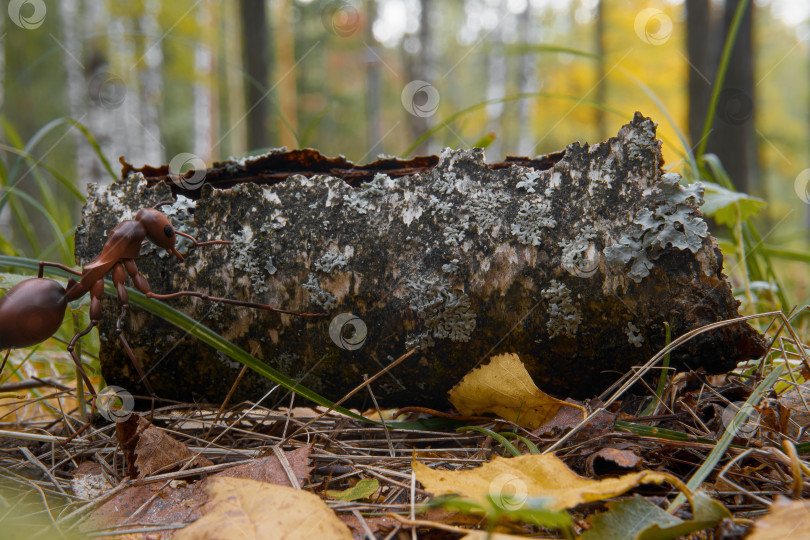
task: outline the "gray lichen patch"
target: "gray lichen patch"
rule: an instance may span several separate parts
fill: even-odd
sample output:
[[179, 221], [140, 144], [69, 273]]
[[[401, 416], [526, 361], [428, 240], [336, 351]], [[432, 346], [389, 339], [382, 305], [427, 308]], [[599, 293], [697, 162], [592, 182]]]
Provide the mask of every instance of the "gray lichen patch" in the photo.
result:
[[699, 183], [683, 187], [679, 182], [680, 176], [670, 173], [663, 175], [660, 181], [652, 190], [649, 205], [638, 209], [630, 226], [622, 232], [618, 242], [605, 248], [604, 252], [608, 266], [619, 270], [630, 264], [627, 274], [632, 280], [638, 283], [649, 274], [655, 260], [663, 249], [670, 247], [680, 250], [688, 250], [695, 255], [704, 245], [704, 240], [709, 238], [708, 227], [696, 209], [703, 203], [703, 188]]
[[323, 272], [330, 275], [336, 268], [343, 268], [347, 266], [348, 260], [343, 253], [330, 251], [321, 256], [320, 258], [315, 261], [314, 266], [316, 270]]
[[582, 314], [578, 307], [574, 306], [570, 289], [563, 283], [556, 280], [552, 280], [547, 288], [542, 290], [541, 294], [548, 304], [548, 320], [546, 324], [551, 339], [563, 334], [569, 337], [575, 337], [578, 329], [582, 320]]
[[472, 333], [476, 326], [476, 316], [471, 310], [471, 304], [469, 296], [465, 293], [450, 288], [448, 284], [437, 278], [431, 278], [421, 275], [412, 279], [406, 279], [403, 288], [403, 297], [408, 304], [424, 322], [429, 337], [439, 339], [448, 339], [455, 342], [465, 342], [469, 340]]
[[495, 229], [501, 224], [502, 220], [501, 216], [504, 206], [511, 201], [511, 197], [507, 193], [502, 190], [495, 191], [490, 188], [483, 188], [473, 193], [468, 202], [462, 207], [462, 211], [466, 210], [470, 212], [471, 220], [475, 225], [479, 235], [487, 232], [496, 233]]
[[644, 340], [644, 336], [640, 332], [633, 322], [628, 322], [625, 332], [628, 338], [628, 342], [638, 348], [642, 347]]
[[573, 240], [560, 240], [559, 245], [562, 249], [561, 264], [569, 273], [576, 276], [585, 278], [593, 276], [597, 271], [599, 267], [599, 260], [600, 256], [594, 241], [598, 236], [596, 230], [590, 225], [585, 225]]
[[381, 200], [385, 194], [384, 183], [390, 178], [386, 175], [379, 172], [372, 180], [356, 190], [343, 196], [344, 201], [347, 206], [360, 214], [366, 214], [370, 211], [380, 210], [381, 206]]
[[276, 268], [270, 256], [263, 261], [253, 237], [253, 231], [249, 225], [245, 225], [241, 230], [232, 236], [230, 246], [231, 258], [234, 268], [240, 271], [249, 277], [252, 289], [257, 293], [267, 292], [266, 277], [276, 273]]
[[521, 244], [534, 246], [538, 246], [542, 244], [543, 228], [554, 228], [557, 224], [555, 219], [550, 215], [551, 205], [549, 201], [539, 197], [534, 197], [533, 199], [523, 202], [520, 207], [517, 217], [511, 226], [511, 232]]
[[518, 181], [516, 185], [516, 189], [523, 189], [529, 193], [534, 193], [537, 188], [537, 179], [542, 175], [539, 171], [522, 167], [518, 169]]
[[322, 289], [320, 284], [314, 273], [310, 273], [307, 282], [303, 283], [302, 287], [310, 293], [311, 302], [326, 310], [332, 309], [336, 304], [337, 298], [332, 294]]

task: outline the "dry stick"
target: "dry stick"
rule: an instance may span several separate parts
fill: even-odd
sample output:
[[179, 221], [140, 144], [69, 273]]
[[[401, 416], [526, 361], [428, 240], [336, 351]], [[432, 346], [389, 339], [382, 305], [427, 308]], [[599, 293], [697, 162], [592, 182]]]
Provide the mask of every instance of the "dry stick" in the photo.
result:
[[351, 512], [355, 517], [361, 525], [367, 538], [370, 540], [375, 540], [376, 538], [372, 531], [370, 529], [367, 522], [363, 517], [358, 510], [354, 509]]
[[[376, 410], [379, 416], [388, 445], [391, 457], [395, 457], [396, 453], [394, 449], [392, 440], [388, 429], [385, 423], [385, 419], [374, 394], [370, 385], [366, 388], [368, 388], [369, 393]], [[364, 374], [363, 376], [364, 382], [368, 380], [367, 374]]]
[[302, 489], [297, 477], [289, 461], [280, 446], [273, 446], [272, 449], [275, 456], [279, 462], [287, 476], [293, 488], [298, 490]]
[[758, 502], [767, 506], [771, 504], [768, 500], [761, 497], [745, 489], [725, 476], [729, 469], [738, 461], [742, 459], [746, 456], [752, 453], [755, 449], [751, 448], [737, 455], [725, 465], [718, 474], [718, 479], [730, 485], [739, 491], [747, 495]]
[[32, 454], [28, 448], [24, 447], [17, 447], [23, 454], [27, 460], [37, 468], [42, 471], [44, 475], [48, 477], [59, 492], [67, 497], [68, 495], [50, 471], [37, 457]]
[[356, 394], [358, 392], [400, 364], [419, 349], [413, 348], [398, 358], [393, 362], [370, 378], [366, 380], [355, 388], [342, 398], [336, 402], [325, 411], [302, 426], [292, 434], [284, 439], [280, 444], [281, 447], [290, 439], [329, 413]]
[[[613, 395], [598, 408], [591, 413], [575, 427], [551, 446], [541, 452], [544, 454], [552, 452], [558, 448], [582, 427], [586, 425], [598, 414], [604, 411], [642, 377], [669, 352], [698, 335], [715, 329], [753, 319], [767, 317], [778, 317], [782, 318], [786, 326], [790, 329], [791, 333], [795, 335], [784, 314], [780, 311], [745, 316], [709, 324], [693, 330], [676, 339], [655, 355], [615, 391]], [[610, 388], [615, 387], [621, 379]]]
[[791, 471], [793, 479], [792, 488], [792, 496], [797, 499], [801, 498], [803, 486], [802, 483], [802, 470], [797, 452], [794, 445], [787, 438], [783, 438], [782, 445], [785, 452], [790, 458], [791, 464]]
[[213, 429], [219, 420], [226, 407], [233, 395], [238, 385], [244, 376], [248, 368], [247, 364], [243, 366], [220, 407], [213, 421], [204, 434], [202, 438], [207, 439], [210, 435]]
[[[48, 435], [43, 435], [31, 433], [5, 430], [0, 430], [0, 438], [11, 438], [51, 443], [53, 442], [57, 442], [61, 444], [66, 444], [67, 437], [63, 437]], [[72, 442], [84, 444], [89, 444], [90, 440], [79, 438], [74, 438]]]
[[32, 379], [13, 383], [7, 383], [0, 386], [0, 392], [11, 392], [19, 390], [31, 389], [45, 386], [54, 388], [65, 391], [72, 391], [72, 388], [66, 386], [61, 384], [55, 379], [41, 379], [33, 376]]

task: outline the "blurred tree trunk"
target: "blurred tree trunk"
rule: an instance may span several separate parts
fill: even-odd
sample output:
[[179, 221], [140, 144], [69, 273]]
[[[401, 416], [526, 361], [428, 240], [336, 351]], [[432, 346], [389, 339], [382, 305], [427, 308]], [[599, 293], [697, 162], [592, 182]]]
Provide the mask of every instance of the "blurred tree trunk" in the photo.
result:
[[[0, 233], [0, 237], [5, 237], [6, 240], [11, 241], [11, 236], [13, 232], [11, 226], [11, 213], [6, 200], [0, 207]], [[5, 65], [6, 41], [0, 41], [0, 110], [4, 110], [3, 106], [5, 102]], [[5, 35], [5, 17], [0, 15], [0, 35]], [[4, 137], [0, 137], [0, 140], [4, 140]]]
[[[507, 65], [504, 50], [504, 37], [507, 9], [506, 2], [502, 0], [497, 7], [498, 18], [497, 27], [490, 32], [489, 50], [487, 56], [488, 70], [486, 99], [490, 101], [505, 97], [507, 77]], [[503, 101], [490, 103], [486, 106], [487, 122], [487, 132], [494, 133], [495, 137], [488, 149], [488, 155], [492, 161], [501, 161], [504, 135], [503, 116], [505, 105]]]
[[[595, 43], [597, 59], [597, 65], [596, 102], [603, 106], [606, 102], [606, 92], [607, 88], [606, 84], [605, 49], [605, 24], [606, 8], [604, 0], [598, 0], [596, 11], [595, 30]], [[606, 137], [606, 123], [604, 111], [598, 107], [595, 110], [595, 117], [597, 129], [597, 140]]]
[[[749, 3], [741, 23], [732, 52], [724, 85], [718, 102], [713, 131], [709, 138], [708, 151], [717, 154], [738, 190], [751, 193], [759, 193], [758, 178], [758, 162], [754, 127], [755, 113], [754, 106], [755, 100], [753, 74], [752, 28], [753, 3]], [[742, 0], [726, 0], [724, 14], [722, 35], [724, 40], [728, 32], [737, 6]]]
[[[118, 13], [112, 16], [109, 25], [110, 44], [109, 49], [109, 66], [101, 64], [94, 78], [97, 85], [96, 107], [104, 112], [100, 115], [111, 125], [111, 142], [112, 150], [106, 155], [113, 156], [127, 155], [131, 160], [138, 162], [146, 162], [143, 141], [143, 129], [137, 124], [141, 117], [140, 108], [138, 71], [143, 68], [137, 61], [134, 39], [129, 38], [135, 33], [131, 18]], [[118, 100], [115, 88], [118, 84], [124, 84], [126, 89], [123, 101]]]
[[714, 77], [713, 61], [710, 54], [711, 18], [710, 4], [709, 0], [686, 0], [687, 31], [686, 42], [687, 52], [690, 65], [688, 76], [688, 121], [689, 139], [693, 147], [699, 144], [703, 129], [711, 94], [711, 82]]
[[161, 163], [165, 162], [160, 125], [161, 114], [160, 109], [162, 86], [162, 67], [163, 63], [162, 42], [162, 33], [158, 19], [160, 8], [160, 0], [147, 0], [138, 22], [143, 38], [141, 42], [143, 50], [138, 52], [138, 58], [142, 59], [143, 65], [138, 65], [140, 76], [138, 98], [139, 102], [140, 120], [143, 143], [143, 159], [145, 163]]
[[[108, 29], [112, 23], [105, 2], [83, 2], [81, 11], [80, 24], [77, 31], [83, 36], [90, 36], [82, 40], [81, 50], [82, 55], [80, 59], [84, 65], [85, 85], [83, 89], [85, 102], [87, 106], [87, 116], [83, 122], [99, 143], [105, 156], [116, 158], [119, 154], [114, 153], [119, 149], [115, 144], [114, 136], [115, 125], [120, 122], [115, 120], [116, 110], [122, 111], [123, 104], [127, 97], [127, 86], [123, 78], [125, 74], [114, 73], [110, 67], [113, 37], [108, 34]], [[87, 182], [110, 181], [100, 161], [93, 155], [91, 161], [91, 169]]]
[[[411, 54], [404, 50], [404, 63], [409, 82], [419, 80], [435, 85], [435, 69], [433, 52], [431, 11], [429, 7], [431, 4], [430, 0], [419, 0], [420, 12], [418, 39], [419, 46], [417, 54]], [[412, 138], [415, 139], [431, 128], [431, 115], [418, 115], [406, 111]], [[429, 137], [414, 150], [414, 155], [424, 155], [432, 153], [434, 144], [433, 137]], [[416, 104], [422, 104], [419, 100], [427, 97], [427, 93], [423, 91], [417, 93], [413, 98]]]
[[245, 75], [236, 70], [228, 67], [241, 65], [242, 59], [242, 42], [228, 37], [239, 35], [241, 27], [239, 2], [218, 3], [219, 15], [219, 39], [223, 62], [219, 65], [218, 77], [220, 104], [221, 129], [215, 149], [218, 156], [238, 155], [244, 153], [248, 147], [247, 140], [247, 127], [244, 121], [237, 121], [245, 115], [247, 109], [245, 99], [248, 82]]
[[292, 0], [281, 0], [274, 3], [276, 10], [274, 17], [276, 24], [276, 71], [275, 79], [278, 89], [279, 123], [278, 127], [280, 144], [289, 148], [295, 148], [299, 146], [297, 137], [298, 127], [297, 86], [296, 65], [293, 28], [289, 22], [292, 18]]
[[270, 147], [269, 116], [269, 100], [266, 94], [270, 70], [268, 45], [269, 30], [264, 0], [239, 0], [240, 16], [242, 28], [242, 62], [245, 72], [244, 89], [246, 112], [245, 120], [247, 128], [247, 149], [257, 149]]
[[[518, 140], [517, 155], [523, 156], [533, 152], [535, 144], [533, 138], [531, 113], [533, 108], [534, 98], [524, 98], [519, 101], [518, 110]], [[528, 50], [520, 58], [520, 74], [519, 93], [526, 94], [536, 92], [538, 88], [537, 81], [536, 59], [541, 57]], [[518, 21], [519, 42], [527, 47], [539, 41], [540, 27], [534, 25], [532, 3], [526, 1], [526, 6]]]
[[214, 126], [218, 109], [212, 105], [215, 101], [213, 84], [215, 71], [214, 58], [210, 50], [211, 40], [204, 41], [212, 24], [211, 5], [207, 2], [199, 4], [196, 14], [199, 40], [194, 49], [194, 63], [193, 112], [193, 135], [192, 152], [208, 164], [212, 156], [213, 133], [217, 131]]
[[373, 32], [373, 26], [377, 17], [376, 0], [365, 0], [365, 8], [366, 18], [365, 22], [366, 60], [366, 88], [367, 126], [367, 146], [369, 154], [372, 157], [382, 152], [381, 139], [382, 134], [380, 110], [381, 106], [381, 84], [379, 55], [380, 49]]
[[[64, 46], [64, 60], [69, 117], [87, 125], [87, 81], [85, 77], [85, 67], [81, 62], [83, 55], [83, 44], [78, 38], [79, 32], [77, 26], [81, 18], [77, 0], [64, 0], [59, 3], [62, 28], [62, 38]], [[75, 147], [75, 171], [79, 189], [84, 193], [87, 183], [98, 180], [94, 177], [94, 164], [96, 160], [92, 149], [82, 134], [77, 130], [73, 130], [71, 134]]]

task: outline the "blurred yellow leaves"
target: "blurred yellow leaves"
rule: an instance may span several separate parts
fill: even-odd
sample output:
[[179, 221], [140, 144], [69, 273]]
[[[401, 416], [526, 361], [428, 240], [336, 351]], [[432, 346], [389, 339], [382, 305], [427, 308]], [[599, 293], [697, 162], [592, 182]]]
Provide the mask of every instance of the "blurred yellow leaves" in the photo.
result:
[[776, 538], [782, 538], [794, 540], [810, 540], [810, 500], [805, 499], [792, 501], [783, 497], [778, 497], [771, 506], [768, 514], [762, 518], [756, 521], [753, 532], [748, 536], [748, 540], [768, 540]]
[[460, 413], [466, 415], [476, 415], [484, 413], [493, 413], [530, 430], [537, 429], [553, 417], [564, 406], [582, 408], [549, 396], [537, 388], [528, 372], [516, 354], [502, 354], [492, 358], [489, 364], [476, 368], [465, 376], [449, 393], [449, 400]]
[[173, 537], [179, 540], [232, 540], [261, 538], [272, 539], [325, 538], [351, 540], [353, 537], [349, 529], [317, 495], [302, 490], [246, 479], [222, 477], [210, 479], [207, 485], [208, 501], [202, 508], [203, 517], [180, 531]]
[[530, 498], [548, 498], [547, 508], [551, 510], [561, 510], [574, 507], [579, 504], [615, 497], [641, 484], [666, 482], [672, 477], [666, 474], [652, 471], [641, 471], [614, 478], [595, 480], [584, 478], [571, 471], [562, 461], [552, 454], [535, 455], [529, 454], [512, 458], [495, 457], [492, 461], [478, 468], [458, 471], [437, 470], [415, 461], [412, 466], [416, 477], [428, 491], [435, 495], [458, 494], [486, 506], [488, 496], [496, 505], [517, 508]]

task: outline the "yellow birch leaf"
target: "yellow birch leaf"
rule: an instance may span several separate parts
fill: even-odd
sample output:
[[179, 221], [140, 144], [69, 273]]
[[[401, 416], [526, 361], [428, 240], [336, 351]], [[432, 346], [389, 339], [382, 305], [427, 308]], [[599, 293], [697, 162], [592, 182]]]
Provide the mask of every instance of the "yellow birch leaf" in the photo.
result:
[[353, 540], [349, 529], [319, 497], [312, 493], [283, 486], [241, 478], [218, 477], [209, 479], [206, 486], [208, 501], [201, 509], [203, 516], [195, 522], [176, 533], [173, 538], [177, 540], [245, 540], [263, 539], [270, 540], [313, 538]]
[[615, 497], [641, 484], [668, 481], [669, 475], [647, 470], [628, 474], [615, 478], [596, 480], [581, 477], [568, 468], [560, 459], [551, 454], [535, 455], [529, 454], [512, 458], [498, 457], [478, 468], [456, 471], [432, 469], [421, 463], [414, 461], [412, 465], [416, 477], [426, 490], [436, 495], [459, 494], [487, 507], [487, 496], [499, 507], [512, 510], [520, 508], [528, 498], [549, 498], [547, 506], [549, 510], [560, 510], [572, 508], [579, 504]]
[[[483, 531], [471, 531], [459, 540], [525, 540], [527, 536], [517, 536], [509, 534]], [[532, 540], [537, 540], [541, 537], [532, 536]]]
[[755, 522], [753, 530], [746, 540], [768, 540], [781, 538], [795, 540], [810, 540], [810, 500], [806, 499], [792, 501], [784, 497], [778, 497], [769, 509], [769, 513]]
[[[502, 354], [492, 358], [489, 364], [474, 369], [449, 391], [449, 400], [462, 415], [476, 415], [484, 413], [493, 413], [504, 419], [512, 421], [525, 428], [532, 430], [539, 428], [554, 416], [562, 406], [581, 407], [553, 398], [538, 389], [525, 367], [516, 354]], [[583, 418], [586, 413], [582, 410]]]

